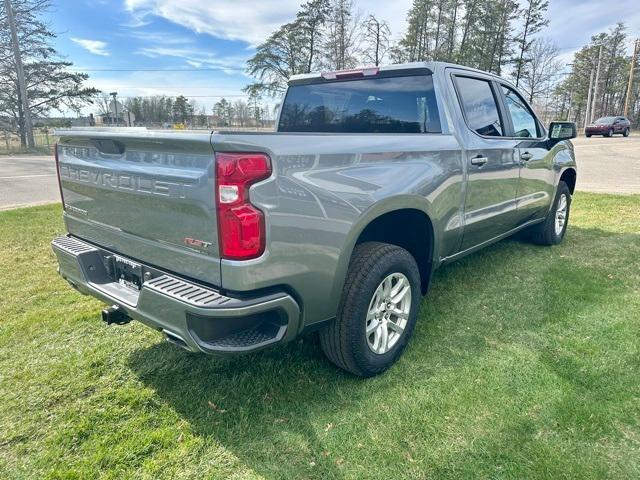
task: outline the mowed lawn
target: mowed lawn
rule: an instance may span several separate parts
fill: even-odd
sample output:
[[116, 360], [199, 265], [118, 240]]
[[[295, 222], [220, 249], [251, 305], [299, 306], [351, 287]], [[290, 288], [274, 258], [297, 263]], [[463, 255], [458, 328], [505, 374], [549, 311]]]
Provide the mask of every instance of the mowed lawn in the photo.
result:
[[226, 359], [190, 354], [165, 343], [159, 334], [137, 323], [107, 327], [100, 320], [101, 303], [72, 291], [58, 276], [49, 241], [64, 230], [58, 205], [0, 212], [0, 478], [330, 478], [549, 478], [595, 478], [640, 479], [640, 196], [619, 197], [579, 193], [575, 197], [570, 227], [564, 244], [551, 248], [533, 246], [519, 239], [507, 240], [438, 271], [409, 348], [398, 364], [382, 376], [364, 381], [345, 374], [326, 362], [313, 336], [257, 355]]

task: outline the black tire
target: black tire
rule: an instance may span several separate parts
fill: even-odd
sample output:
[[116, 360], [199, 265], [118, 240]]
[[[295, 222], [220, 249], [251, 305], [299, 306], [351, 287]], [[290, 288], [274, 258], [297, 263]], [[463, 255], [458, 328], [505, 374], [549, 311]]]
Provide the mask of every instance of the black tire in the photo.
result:
[[628, 128], [624, 130], [623, 135], [624, 137], [628, 137], [630, 132], [629, 133], [629, 129]]
[[607, 133], [604, 135], [603, 136], [609, 137], [609, 138], [613, 136], [613, 130], [611, 129], [609, 129]]
[[[571, 193], [566, 183], [560, 180], [553, 204], [544, 222], [536, 225], [529, 230], [531, 240], [536, 244], [549, 246], [559, 244], [563, 239], [565, 235], [569, 221], [570, 216], [571, 198]], [[556, 214], [560, 200], [564, 194], [566, 201], [566, 212], [564, 224], [560, 232], [556, 233]]]
[[592, 138], [590, 137], [593, 135], [589, 134], [584, 135], [588, 138]]
[[[410, 338], [416, 323], [421, 302], [420, 273], [414, 257], [406, 250], [398, 246], [376, 242], [367, 242], [356, 246], [351, 259], [336, 319], [320, 332], [320, 341], [322, 349], [329, 360], [339, 367], [360, 377], [368, 377], [381, 373], [395, 363], [402, 353]], [[387, 276], [398, 272], [405, 276], [409, 283], [411, 295], [409, 315], [404, 329], [394, 345], [385, 353], [374, 353], [367, 341], [366, 329], [367, 323], [367, 313], [377, 288]]]

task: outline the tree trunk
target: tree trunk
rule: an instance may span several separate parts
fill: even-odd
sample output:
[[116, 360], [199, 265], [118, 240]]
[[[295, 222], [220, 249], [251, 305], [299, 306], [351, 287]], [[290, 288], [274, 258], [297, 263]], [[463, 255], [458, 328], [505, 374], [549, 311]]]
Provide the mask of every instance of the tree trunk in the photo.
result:
[[525, 20], [524, 30], [523, 35], [518, 63], [516, 73], [516, 77], [515, 86], [518, 87], [521, 76], [524, 57], [524, 53], [526, 49], [526, 46], [528, 31], [530, 24], [531, 11], [532, 5], [532, 0], [529, 1], [529, 6]]

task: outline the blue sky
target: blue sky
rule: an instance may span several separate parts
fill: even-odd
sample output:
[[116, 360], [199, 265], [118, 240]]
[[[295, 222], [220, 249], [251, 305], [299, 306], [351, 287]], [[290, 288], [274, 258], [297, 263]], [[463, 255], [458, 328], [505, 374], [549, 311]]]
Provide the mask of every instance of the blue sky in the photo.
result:
[[[49, 15], [52, 26], [58, 32], [57, 49], [81, 69], [86, 69], [91, 76], [90, 84], [106, 92], [117, 91], [122, 96], [164, 94], [171, 95], [183, 94], [208, 108], [221, 96], [236, 98], [242, 95], [241, 88], [251, 80], [244, 73], [244, 62], [252, 55], [254, 46], [280, 25], [293, 18], [301, 2], [294, 0], [53, 0], [54, 7]], [[542, 34], [556, 42], [568, 62], [575, 50], [588, 41], [591, 35], [607, 29], [618, 21], [626, 21], [630, 37], [640, 37], [640, 11], [636, 0], [601, 1], [552, 0], [548, 15], [551, 24]], [[413, 0], [356, 0], [356, 7], [364, 14], [372, 13], [389, 21], [394, 37], [400, 36], [404, 29], [406, 14]], [[191, 69], [187, 71], [152, 71], [150, 70]]]

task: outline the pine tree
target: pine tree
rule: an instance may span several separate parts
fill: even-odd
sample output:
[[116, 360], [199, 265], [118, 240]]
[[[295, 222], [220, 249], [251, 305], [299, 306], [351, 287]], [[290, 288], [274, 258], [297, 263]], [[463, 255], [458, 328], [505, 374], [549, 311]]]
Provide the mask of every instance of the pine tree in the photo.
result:
[[523, 21], [522, 32], [516, 40], [519, 54], [514, 63], [514, 76], [516, 88], [518, 86], [526, 65], [530, 59], [528, 55], [531, 49], [533, 41], [531, 37], [537, 33], [550, 22], [544, 16], [549, 5], [548, 0], [527, 0], [523, 8], [519, 9], [519, 14], [523, 16]]
[[[29, 110], [33, 119], [46, 116], [51, 109], [66, 107], [72, 110], [79, 110], [84, 104], [91, 103], [98, 90], [82, 85], [88, 78], [87, 74], [71, 71], [72, 63], [61, 58], [51, 44], [56, 36], [47, 23], [40, 18], [52, 6], [48, 0], [12, 0], [19, 43], [26, 81]], [[27, 144], [23, 107], [19, 95], [15, 62], [12, 49], [12, 44], [4, 2], [0, 2], [0, 86], [0, 115], [11, 119], [23, 145]]]

